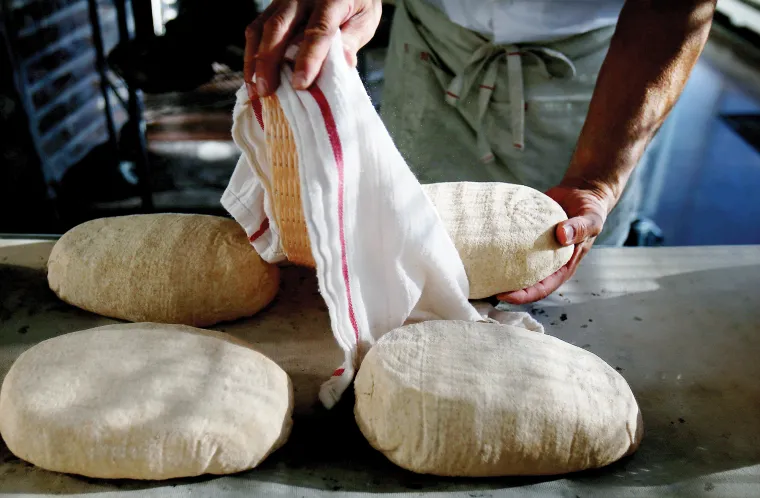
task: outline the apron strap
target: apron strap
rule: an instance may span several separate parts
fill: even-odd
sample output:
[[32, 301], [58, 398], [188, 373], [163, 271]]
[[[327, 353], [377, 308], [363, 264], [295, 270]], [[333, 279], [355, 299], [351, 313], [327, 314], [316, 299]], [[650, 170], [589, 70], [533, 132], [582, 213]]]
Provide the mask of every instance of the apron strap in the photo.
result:
[[523, 76], [522, 65], [522, 54], [516, 46], [507, 47], [507, 67], [509, 91], [511, 122], [514, 149], [524, 150], [525, 105]]
[[477, 144], [481, 161], [485, 163], [493, 161], [494, 157], [485, 127], [485, 119], [497, 82], [499, 64], [506, 58], [511, 117], [510, 122], [514, 149], [524, 150], [525, 106], [523, 67], [523, 56], [534, 56], [547, 76], [553, 77], [544, 59], [560, 62], [569, 70], [555, 77], [573, 78], [577, 75], [575, 66], [570, 58], [556, 50], [538, 46], [521, 46], [514, 45], [500, 46], [487, 41], [475, 51], [465, 65], [464, 69], [455, 75], [446, 89], [444, 99], [450, 106], [459, 107], [469, 93], [477, 86], [478, 95], [477, 118]]

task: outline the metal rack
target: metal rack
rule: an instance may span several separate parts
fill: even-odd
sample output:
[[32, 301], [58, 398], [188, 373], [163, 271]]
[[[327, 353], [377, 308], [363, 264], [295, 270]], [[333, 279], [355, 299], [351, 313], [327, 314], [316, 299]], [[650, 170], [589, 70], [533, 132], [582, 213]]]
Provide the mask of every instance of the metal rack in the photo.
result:
[[[150, 164], [147, 151], [147, 144], [145, 136], [146, 125], [143, 116], [143, 104], [140, 92], [123, 81], [123, 86], [127, 88], [128, 94], [126, 101], [122, 99], [117, 90], [118, 85], [112, 81], [104, 48], [100, 18], [96, 0], [88, 0], [94, 43], [96, 51], [97, 65], [100, 76], [101, 88], [105, 102], [105, 109], [109, 135], [109, 139], [116, 148], [118, 137], [115, 127], [111, 102], [111, 89], [119, 102], [127, 111], [129, 119], [125, 126], [132, 126], [136, 140], [137, 154], [136, 165], [139, 189], [142, 205], [142, 210], [146, 212], [152, 211], [154, 207], [150, 179]], [[117, 12], [117, 20], [119, 36], [119, 43], [127, 43], [132, 37], [127, 17], [129, 11], [126, 0], [112, 0]]]
[[[100, 85], [107, 140], [115, 154], [118, 150], [119, 140], [113, 104], [118, 104], [127, 115], [126, 126], [133, 127], [131, 135], [137, 138], [131, 146], [135, 160], [142, 211], [152, 211], [153, 205], [141, 93], [109, 70], [98, 0], [62, 3], [56, 10], [51, 4], [36, 4], [31, 0], [24, 2], [1, 0], [0, 34], [7, 49], [16, 91], [29, 122], [29, 132], [42, 169], [49, 197], [55, 200], [57, 196], [55, 187], [59, 173], [76, 163], [90, 148], [78, 141], [81, 137], [71, 131], [82, 134], [99, 132], [97, 123], [102, 117], [92, 121], [83, 120], [81, 111], [89, 105], [88, 113], [92, 111], [92, 103], [85, 98], [74, 110], [65, 112], [50, 130], [45, 129], [44, 122], [51, 107], [59, 106], [73, 95], [87, 89], [87, 80], [77, 81], [51, 99], [51, 103], [42, 105], [35, 101], [35, 93], [41, 85], [39, 77], [54, 78], [67, 77], [67, 66], [81, 66], [91, 54], [79, 55], [73, 60], [46, 72], [38, 67], [41, 59], [49, 58], [65, 47], [64, 39], [79, 45], [69, 53], [87, 54], [80, 49], [90, 45], [89, 36], [91, 30], [91, 45], [94, 51], [95, 66]], [[134, 17], [130, 0], [109, 0], [115, 14], [119, 43], [126, 43], [133, 38]], [[75, 17], [83, 23], [72, 32], [59, 35], [55, 33], [57, 23], [64, 19], [69, 22], [68, 17]], [[62, 126], [69, 132], [67, 141], [55, 136]], [[31, 14], [35, 10], [49, 9], [46, 16], [38, 19]], [[29, 52], [30, 39], [35, 44], [37, 52]], [[100, 138], [89, 137], [88, 145]]]

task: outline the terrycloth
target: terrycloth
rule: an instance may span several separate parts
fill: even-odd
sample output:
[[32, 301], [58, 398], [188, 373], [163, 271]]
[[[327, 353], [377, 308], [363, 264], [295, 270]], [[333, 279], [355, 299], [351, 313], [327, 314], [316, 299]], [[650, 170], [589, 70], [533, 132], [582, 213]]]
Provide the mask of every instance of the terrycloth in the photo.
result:
[[[317, 82], [307, 91], [295, 91], [290, 84], [292, 69], [287, 63], [276, 95], [292, 129], [298, 153], [303, 208], [321, 293], [327, 305], [334, 335], [345, 352], [345, 361], [319, 391], [324, 406], [331, 407], [350, 384], [364, 355], [380, 336], [410, 321], [437, 319], [476, 321], [485, 320], [468, 301], [468, 282], [461, 259], [434, 206], [398, 152], [371, 103], [357, 72], [346, 64], [338, 33]], [[243, 152], [221, 203], [245, 229], [258, 253], [270, 263], [285, 260], [269, 195], [271, 172], [267, 159], [264, 129], [268, 126], [259, 101], [249, 101], [245, 88], [239, 89], [234, 114], [233, 138]], [[292, 61], [294, 49], [287, 54]]]

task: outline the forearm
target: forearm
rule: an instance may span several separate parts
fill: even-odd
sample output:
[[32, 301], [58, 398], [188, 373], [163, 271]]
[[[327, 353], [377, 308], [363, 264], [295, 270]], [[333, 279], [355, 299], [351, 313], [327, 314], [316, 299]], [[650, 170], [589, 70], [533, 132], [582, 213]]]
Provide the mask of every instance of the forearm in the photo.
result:
[[715, 6], [715, 0], [628, 0], [623, 9], [605, 61], [602, 66], [577, 146], [563, 184], [595, 190], [612, 208], [619, 198], [629, 177], [650, 141], [679, 97], [707, 39]]

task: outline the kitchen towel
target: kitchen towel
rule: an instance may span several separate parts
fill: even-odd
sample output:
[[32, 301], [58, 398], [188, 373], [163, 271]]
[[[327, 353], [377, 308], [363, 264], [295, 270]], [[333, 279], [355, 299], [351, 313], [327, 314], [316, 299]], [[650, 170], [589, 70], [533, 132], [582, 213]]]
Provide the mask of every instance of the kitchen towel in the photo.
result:
[[[303, 209], [321, 294], [327, 304], [334, 336], [345, 353], [345, 361], [321, 387], [319, 400], [330, 409], [351, 383], [364, 355], [379, 337], [408, 322], [432, 319], [494, 321], [488, 314], [502, 318], [497, 321], [522, 321], [537, 330], [542, 327], [524, 312], [513, 316], [487, 309], [477, 310], [468, 300], [468, 284], [464, 266], [431, 201], [399, 153], [374, 108], [356, 70], [346, 64], [339, 32], [335, 37], [320, 76], [308, 91], [295, 91], [290, 84], [296, 47], [289, 49], [276, 95], [292, 130], [297, 151]], [[260, 99], [250, 100], [244, 86], [237, 92], [232, 135], [242, 154], [221, 203], [246, 231], [255, 249], [267, 262], [276, 263], [286, 260], [273, 212], [271, 189], [271, 166], [267, 161], [266, 120]]]

